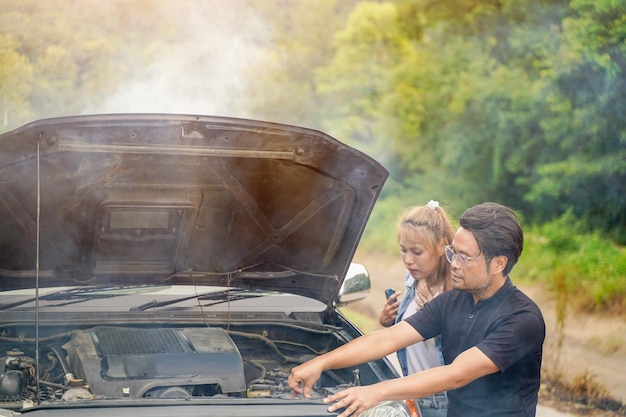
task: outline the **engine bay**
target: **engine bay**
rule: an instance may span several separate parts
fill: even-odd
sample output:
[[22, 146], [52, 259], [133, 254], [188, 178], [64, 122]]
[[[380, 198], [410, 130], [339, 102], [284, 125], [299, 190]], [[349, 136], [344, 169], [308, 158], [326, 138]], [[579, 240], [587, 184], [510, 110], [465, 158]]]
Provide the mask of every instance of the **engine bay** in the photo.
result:
[[[279, 324], [239, 323], [226, 326], [119, 326], [99, 325], [69, 329], [65, 326], [46, 326], [40, 329], [39, 338], [35, 337], [33, 326], [7, 325], [0, 328], [0, 349], [4, 352], [0, 374], [0, 408], [20, 409], [28, 405], [50, 402], [119, 399], [200, 398], [254, 397], [285, 398], [291, 395], [287, 380], [290, 370], [296, 365], [345, 343], [340, 329], [329, 326], [311, 327]], [[356, 368], [324, 372], [315, 389], [314, 396], [322, 396], [350, 386], [371, 383], [389, 376], [383, 367], [371, 362]]]
[[246, 390], [242, 358], [233, 341], [222, 328], [162, 328], [138, 329], [119, 327], [97, 327], [73, 333], [71, 339], [61, 347], [67, 352], [68, 365], [78, 379], [87, 381], [93, 392], [109, 398], [124, 397], [182, 397], [194, 395], [191, 387], [200, 387], [213, 393], [235, 394]]

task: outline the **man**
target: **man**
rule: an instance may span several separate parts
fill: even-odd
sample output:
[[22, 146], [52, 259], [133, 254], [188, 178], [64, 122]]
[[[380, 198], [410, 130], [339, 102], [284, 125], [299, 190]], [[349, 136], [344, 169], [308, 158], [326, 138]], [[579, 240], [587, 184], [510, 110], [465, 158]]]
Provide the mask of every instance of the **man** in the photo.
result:
[[517, 218], [510, 209], [495, 203], [484, 203], [466, 210], [460, 218], [460, 226], [451, 245], [446, 247], [446, 256], [452, 267], [452, 289], [432, 300], [414, 315], [388, 328], [364, 336], [294, 368], [289, 378], [289, 385], [294, 392], [308, 396], [314, 384], [325, 370], [349, 367], [380, 358], [417, 342], [440, 335], [445, 365], [407, 376], [367, 386], [349, 388], [328, 397], [323, 401], [330, 402], [329, 412], [344, 408], [339, 417], [355, 416], [385, 400], [403, 400], [423, 397], [448, 390], [449, 405], [447, 417], [514, 417], [536, 416], [543, 342], [545, 337], [545, 324], [540, 310], [535, 303], [512, 284], [508, 275], [521, 254], [523, 246], [523, 232]]

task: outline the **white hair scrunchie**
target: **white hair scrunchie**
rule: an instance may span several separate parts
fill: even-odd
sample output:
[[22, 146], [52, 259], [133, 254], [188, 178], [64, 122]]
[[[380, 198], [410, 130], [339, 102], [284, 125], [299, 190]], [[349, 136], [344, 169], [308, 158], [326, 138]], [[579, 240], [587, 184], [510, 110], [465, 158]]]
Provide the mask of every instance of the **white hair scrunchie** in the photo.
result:
[[439, 202], [434, 200], [429, 200], [429, 202], [427, 204], [428, 207], [434, 211], [435, 209], [439, 207]]

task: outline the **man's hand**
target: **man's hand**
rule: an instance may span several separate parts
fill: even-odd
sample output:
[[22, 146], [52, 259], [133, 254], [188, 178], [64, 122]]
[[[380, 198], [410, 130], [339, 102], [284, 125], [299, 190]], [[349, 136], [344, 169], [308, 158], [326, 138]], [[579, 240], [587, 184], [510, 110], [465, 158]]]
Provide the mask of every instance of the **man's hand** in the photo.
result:
[[320, 378], [322, 370], [316, 366], [313, 361], [310, 361], [293, 368], [288, 378], [288, 384], [292, 391], [292, 395], [300, 394], [306, 397], [311, 397], [311, 391], [316, 381]]
[[396, 319], [400, 303], [399, 302], [398, 297], [403, 293], [399, 292], [396, 292], [388, 298], [383, 306], [379, 319], [379, 323], [384, 327], [388, 327], [394, 324]]
[[337, 417], [357, 416], [366, 410], [375, 406], [382, 400], [379, 396], [379, 389], [373, 384], [368, 386], [353, 387], [338, 392], [324, 399], [324, 402], [333, 403], [328, 409], [329, 412], [335, 412], [342, 411]]

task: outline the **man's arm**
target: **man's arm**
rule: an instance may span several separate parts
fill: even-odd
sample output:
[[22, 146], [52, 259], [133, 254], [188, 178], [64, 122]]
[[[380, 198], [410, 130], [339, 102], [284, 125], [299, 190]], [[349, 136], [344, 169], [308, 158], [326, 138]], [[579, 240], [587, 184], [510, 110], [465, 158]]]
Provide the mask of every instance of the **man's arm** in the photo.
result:
[[295, 392], [308, 397], [313, 386], [324, 370], [333, 369], [339, 369], [357, 365], [381, 358], [409, 345], [423, 340], [422, 336], [409, 324], [403, 321], [392, 326], [360, 337], [334, 350], [293, 368], [288, 380], [289, 386]]
[[325, 402], [333, 403], [327, 410], [332, 412], [341, 408], [346, 408], [338, 417], [347, 417], [353, 414], [359, 414], [384, 400], [403, 400], [422, 397], [462, 387], [479, 378], [499, 371], [498, 367], [481, 351], [477, 348], [473, 347], [462, 353], [449, 365], [436, 367], [402, 378], [390, 380], [367, 386], [349, 388], [326, 398]]

